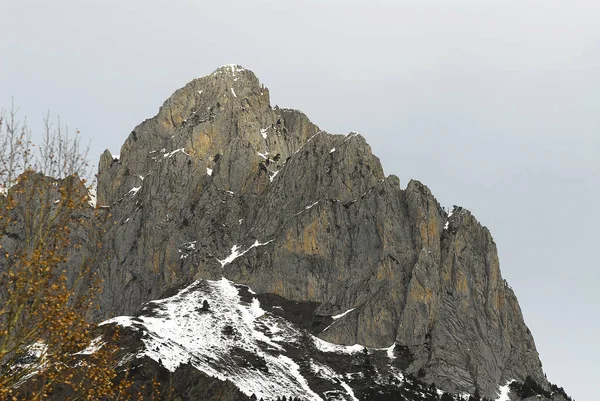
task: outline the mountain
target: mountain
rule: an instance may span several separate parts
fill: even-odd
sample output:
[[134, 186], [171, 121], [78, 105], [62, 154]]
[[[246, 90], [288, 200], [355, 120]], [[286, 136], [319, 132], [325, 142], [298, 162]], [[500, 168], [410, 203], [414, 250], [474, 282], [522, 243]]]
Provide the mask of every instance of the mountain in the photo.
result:
[[164, 102], [157, 115], [139, 124], [126, 139], [118, 157], [105, 150], [99, 162], [96, 208], [94, 229], [77, 233], [87, 239], [72, 259], [91, 258], [104, 283], [97, 319], [107, 331], [122, 328], [121, 347], [125, 356], [136, 364], [135, 377], [141, 383], [156, 375], [173, 390], [177, 399], [218, 400], [296, 398], [304, 400], [425, 400], [478, 393], [490, 399], [514, 400], [536, 395], [554, 400], [567, 400], [565, 393], [546, 381], [532, 335], [525, 324], [516, 296], [501, 275], [496, 246], [489, 231], [465, 208], [443, 209], [426, 186], [413, 179], [403, 190], [396, 175], [385, 176], [380, 162], [360, 134], [334, 135], [321, 130], [300, 111], [270, 105], [269, 92], [251, 71], [231, 64], [185, 85]]

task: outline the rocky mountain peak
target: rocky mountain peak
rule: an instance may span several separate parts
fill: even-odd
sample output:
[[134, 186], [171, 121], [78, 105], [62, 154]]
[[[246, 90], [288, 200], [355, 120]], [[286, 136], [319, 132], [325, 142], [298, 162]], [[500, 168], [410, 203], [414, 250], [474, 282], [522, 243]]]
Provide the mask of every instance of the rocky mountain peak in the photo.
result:
[[[310, 122], [304, 114], [296, 110], [271, 108], [268, 89], [262, 85], [252, 72], [237, 65], [227, 65], [216, 70], [210, 75], [196, 79], [176, 91], [161, 106], [157, 115], [143, 122], [132, 131], [122, 147], [118, 160], [106, 151], [101, 158], [99, 167], [98, 201], [100, 205], [108, 205], [121, 197], [140, 181], [135, 177], [144, 177], [161, 158], [167, 159], [179, 152], [192, 156], [198, 169], [215, 170], [222, 155], [233, 155], [238, 163], [243, 161], [259, 165], [261, 160], [286, 160], [314, 135], [319, 132], [319, 128]], [[239, 188], [239, 182], [232, 182], [231, 186]]]
[[271, 107], [268, 92], [252, 72], [237, 65], [227, 65], [178, 89], [161, 106], [157, 115], [139, 124], [126, 139], [117, 158], [106, 151], [99, 161], [97, 204], [111, 211], [102, 216], [101, 250], [95, 257], [105, 283], [99, 319], [136, 314], [143, 303], [170, 296], [198, 280], [226, 280], [251, 288], [259, 304], [282, 308], [269, 311], [298, 325], [316, 339], [350, 347], [356, 344], [375, 350], [404, 349], [405, 372], [451, 392], [478, 392], [495, 399], [499, 386], [513, 380], [524, 382], [527, 376], [548, 388], [532, 336], [525, 324], [516, 297], [501, 276], [496, 246], [489, 232], [465, 209], [456, 206], [451, 213], [444, 210], [426, 185], [412, 179], [404, 190], [396, 176], [385, 176], [380, 161], [360, 134], [334, 135], [321, 130], [300, 111]]

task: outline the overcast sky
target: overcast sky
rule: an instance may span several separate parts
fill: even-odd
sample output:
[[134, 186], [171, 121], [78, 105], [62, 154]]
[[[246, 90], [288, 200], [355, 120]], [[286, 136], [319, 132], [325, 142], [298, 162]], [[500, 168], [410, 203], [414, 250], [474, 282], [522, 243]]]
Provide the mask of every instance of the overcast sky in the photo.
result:
[[362, 132], [382, 162], [386, 173], [399, 175], [403, 188], [412, 177], [420, 180], [431, 189], [443, 206], [462, 205], [491, 230], [499, 249], [502, 273], [515, 290], [550, 381], [560, 384], [578, 401], [596, 401], [600, 395], [600, 226], [600, 1], [505, 1], [264, 1], [133, 1], [129, 0], [59, 1], [0, 0], [0, 106], [10, 107], [11, 95], [37, 133], [47, 110], [60, 115], [63, 122], [92, 140], [91, 155], [95, 162], [105, 147], [116, 153], [134, 125], [154, 115], [164, 100], [176, 89], [196, 77], [207, 75], [222, 64], [236, 63], [252, 70], [271, 91], [272, 104], [303, 110], [321, 128], [334, 133]]

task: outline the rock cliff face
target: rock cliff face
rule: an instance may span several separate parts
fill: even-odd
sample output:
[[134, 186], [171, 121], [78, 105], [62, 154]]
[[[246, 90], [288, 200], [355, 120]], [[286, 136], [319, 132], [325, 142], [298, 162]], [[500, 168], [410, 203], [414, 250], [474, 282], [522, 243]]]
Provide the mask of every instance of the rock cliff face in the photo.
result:
[[299, 111], [270, 106], [269, 92], [251, 72], [238, 66], [226, 66], [177, 90], [162, 106], [157, 115], [136, 126], [125, 142], [117, 159], [107, 151], [100, 158], [97, 194], [105, 229], [98, 261], [105, 284], [101, 308], [102, 318], [134, 313], [142, 303], [168, 294], [197, 279], [227, 279], [250, 286], [255, 292], [316, 305], [312, 317], [314, 322], [345, 313], [325, 330], [315, 323], [312, 331], [324, 340], [344, 345], [361, 344], [368, 347], [408, 346], [415, 359], [407, 371], [425, 373], [425, 379], [447, 390], [494, 395], [498, 385], [512, 379], [523, 381], [527, 375], [547, 386], [532, 336], [526, 326], [514, 293], [502, 278], [495, 244], [489, 232], [467, 210], [457, 207], [447, 215], [425, 185], [413, 180], [402, 190], [397, 176], [385, 176], [380, 162], [360, 134], [332, 135], [321, 130]]

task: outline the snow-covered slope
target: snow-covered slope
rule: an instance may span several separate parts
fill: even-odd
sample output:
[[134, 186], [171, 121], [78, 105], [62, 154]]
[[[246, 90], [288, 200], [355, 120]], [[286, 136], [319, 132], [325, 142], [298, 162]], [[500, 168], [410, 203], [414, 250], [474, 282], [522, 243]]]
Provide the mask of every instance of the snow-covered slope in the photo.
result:
[[[223, 279], [219, 281], [198, 281], [173, 297], [148, 303], [139, 317], [119, 317], [108, 321], [138, 330], [142, 330], [149, 335], [142, 338], [146, 348], [138, 354], [148, 356], [173, 372], [181, 364], [188, 363], [205, 373], [223, 380], [229, 379], [248, 395], [254, 394], [264, 398], [275, 398], [280, 395], [299, 396], [312, 400], [322, 399], [310, 389], [297, 364], [285, 354], [284, 344], [297, 342], [302, 334], [283, 319], [262, 310], [256, 297], [249, 303], [241, 302], [238, 290], [230, 281]], [[256, 359], [254, 363], [247, 361], [250, 356]], [[202, 308], [205, 300], [208, 304], [207, 310]]]
[[367, 349], [359, 345], [345, 346], [328, 343], [310, 334], [284, 318], [262, 309], [259, 301], [250, 289], [223, 278], [217, 281], [199, 280], [171, 297], [147, 303], [137, 317], [123, 316], [106, 321], [103, 325], [115, 324], [141, 335], [142, 347], [132, 351], [136, 358], [149, 357], [173, 373], [182, 364], [190, 365], [207, 375], [234, 383], [244, 394], [266, 400], [281, 397], [297, 397], [303, 400], [363, 400], [368, 392], [386, 393], [392, 391], [412, 396], [406, 399], [428, 399], [436, 393], [435, 389], [426, 388], [404, 377], [399, 366], [402, 362], [396, 358], [393, 346], [382, 349]]

